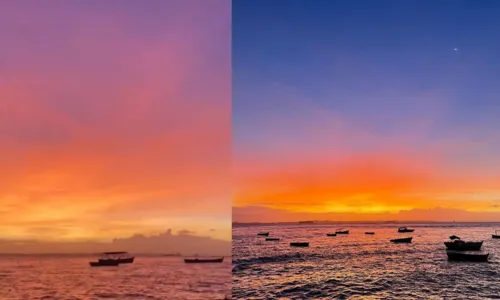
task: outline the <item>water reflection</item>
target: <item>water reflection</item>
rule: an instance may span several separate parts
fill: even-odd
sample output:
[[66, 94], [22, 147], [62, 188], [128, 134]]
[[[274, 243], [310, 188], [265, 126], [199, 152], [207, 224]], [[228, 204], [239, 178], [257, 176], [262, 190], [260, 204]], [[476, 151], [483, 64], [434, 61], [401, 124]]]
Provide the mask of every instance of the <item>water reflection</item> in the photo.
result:
[[185, 264], [181, 258], [148, 257], [138, 257], [134, 263], [112, 267], [91, 268], [87, 262], [95, 257], [79, 256], [64, 257], [50, 256], [28, 256], [18, 255], [12, 256], [0, 255], [0, 299], [18, 300], [25, 299], [43, 299], [47, 300], [56, 299], [157, 299], [188, 300], [223, 299], [230, 296], [231, 290], [230, 260], [217, 264]]
[[[299, 225], [233, 228], [233, 297], [237, 299], [266, 298], [336, 298], [360, 296], [427, 298], [432, 297], [467, 297], [473, 299], [480, 297], [497, 297], [499, 285], [494, 278], [500, 274], [497, 253], [500, 253], [500, 240], [490, 239], [496, 225], [441, 225], [430, 224], [415, 226], [415, 233], [397, 233], [397, 226], [377, 225], [351, 225], [349, 235], [339, 235], [328, 238], [327, 233], [334, 232], [336, 228], [331, 226], [309, 225]], [[491, 253], [490, 263], [485, 264], [448, 262], [444, 244], [453, 233], [465, 240], [484, 240], [483, 251]], [[262, 231], [270, 231], [269, 237], [281, 238], [280, 242], [268, 242], [255, 234]], [[295, 248], [288, 246], [291, 241], [310, 241], [310, 248]], [[412, 236], [414, 240], [409, 244], [396, 244], [389, 242], [390, 239], [408, 237]], [[375, 235], [366, 235], [364, 231], [374, 231]]]

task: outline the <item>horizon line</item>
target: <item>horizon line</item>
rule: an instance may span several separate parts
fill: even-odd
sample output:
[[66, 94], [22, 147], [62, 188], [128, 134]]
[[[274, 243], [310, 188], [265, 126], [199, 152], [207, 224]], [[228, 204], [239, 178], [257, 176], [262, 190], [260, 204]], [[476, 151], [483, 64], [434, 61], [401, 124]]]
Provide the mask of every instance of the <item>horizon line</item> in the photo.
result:
[[404, 221], [400, 220], [382, 221], [344, 221], [322, 220], [306, 220], [304, 221], [294, 221], [272, 222], [232, 222], [232, 225], [245, 225], [280, 224], [293, 224], [308, 225], [317, 224], [340, 223], [350, 223], [373, 224], [420, 224], [467, 224], [471, 223], [478, 224], [495, 224], [500, 223], [500, 221]]
[[[33, 255], [40, 255], [49, 256], [53, 255], [68, 256], [83, 256], [98, 255], [103, 254], [100, 252], [95, 253], [93, 252], [65, 252], [67, 253], [61, 252], [42, 252], [38, 253], [34, 252], [30, 253], [2, 252], [0, 252], [0, 256], [19, 255], [24, 255], [28, 256]], [[178, 255], [166, 253], [133, 253], [134, 256], [149, 256], [172, 257], [193, 257], [196, 255], [181, 255], [183, 254]], [[232, 257], [232, 255], [200, 255], [198, 256], [205, 257], [215, 256], [220, 257]]]

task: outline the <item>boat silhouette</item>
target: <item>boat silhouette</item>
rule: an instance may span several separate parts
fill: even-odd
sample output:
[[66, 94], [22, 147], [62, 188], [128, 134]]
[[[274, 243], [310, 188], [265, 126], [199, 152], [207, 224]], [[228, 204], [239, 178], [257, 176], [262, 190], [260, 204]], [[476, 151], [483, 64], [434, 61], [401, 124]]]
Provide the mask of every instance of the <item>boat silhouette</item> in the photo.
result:
[[107, 260], [109, 261], [101, 261], [89, 262], [90, 266], [92, 267], [96, 267], [113, 266], [117, 266], [120, 264], [116, 261], [112, 260]]
[[124, 251], [114, 251], [112, 252], [105, 252], [101, 253], [101, 258], [97, 260], [100, 262], [111, 261], [115, 261], [119, 264], [133, 263], [135, 258], [135, 257], [130, 255], [128, 252]]
[[488, 260], [489, 253], [483, 254], [471, 254], [462, 252], [452, 251], [447, 251], [447, 255], [449, 260], [452, 261], [458, 261], [479, 262], [487, 262]]
[[414, 229], [410, 229], [406, 227], [399, 227], [398, 230], [399, 233], [403, 233], [412, 232], [414, 231]]
[[394, 243], [411, 243], [412, 239], [412, 237], [407, 237], [409, 238], [405, 238], [391, 239], [390, 241]]
[[224, 259], [224, 257], [212, 258], [200, 258], [196, 257], [194, 258], [184, 258], [184, 262], [187, 263], [222, 263]]
[[448, 250], [463, 251], [478, 251], [482, 248], [483, 241], [477, 242], [467, 242], [457, 239], [452, 242], [444, 242], [444, 243]]

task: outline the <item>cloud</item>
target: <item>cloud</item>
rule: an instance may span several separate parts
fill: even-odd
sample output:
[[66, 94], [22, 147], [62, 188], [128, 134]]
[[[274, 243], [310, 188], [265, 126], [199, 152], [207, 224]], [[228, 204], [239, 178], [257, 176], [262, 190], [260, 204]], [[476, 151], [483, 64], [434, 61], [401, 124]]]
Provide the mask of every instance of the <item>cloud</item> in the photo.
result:
[[196, 233], [197, 232], [186, 230], [180, 230], [178, 233], [178, 235], [195, 235]]
[[126, 251], [137, 254], [156, 254], [179, 253], [183, 255], [230, 255], [231, 251], [231, 242], [212, 238], [207, 236], [200, 236], [184, 233], [173, 234], [171, 228], [166, 231], [156, 235], [146, 236], [141, 234], [137, 234], [126, 238], [118, 238], [114, 239], [110, 242], [101, 242], [89, 241], [75, 242], [27, 240], [0, 240], [0, 253], [96, 253], [108, 251]]

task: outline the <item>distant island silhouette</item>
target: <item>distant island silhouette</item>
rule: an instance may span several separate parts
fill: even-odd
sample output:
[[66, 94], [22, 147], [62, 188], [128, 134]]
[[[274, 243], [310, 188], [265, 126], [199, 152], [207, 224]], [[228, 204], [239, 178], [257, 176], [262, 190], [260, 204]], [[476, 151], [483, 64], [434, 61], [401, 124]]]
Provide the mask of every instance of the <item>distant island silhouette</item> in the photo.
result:
[[337, 221], [325, 220], [321, 221], [308, 221], [286, 222], [233, 222], [232, 225], [234, 227], [262, 226], [268, 226], [291, 225], [305, 225], [303, 224], [312, 225], [347, 224], [493, 224], [500, 224], [500, 222], [479, 222], [465, 221], [461, 222], [449, 221]]
[[231, 241], [219, 240], [204, 236], [198, 236], [193, 233], [183, 232], [173, 234], [171, 228], [164, 232], [156, 235], [145, 236], [141, 234], [137, 234], [127, 238], [116, 238], [109, 242], [97, 242], [93, 241], [79, 242], [70, 242], [62, 241], [58, 242], [31, 240], [12, 240], [0, 239], [0, 254], [94, 254], [109, 251], [124, 250], [136, 254], [151, 255], [174, 256], [182, 255], [189, 256], [198, 254], [201, 255], [227, 256], [231, 255]]

